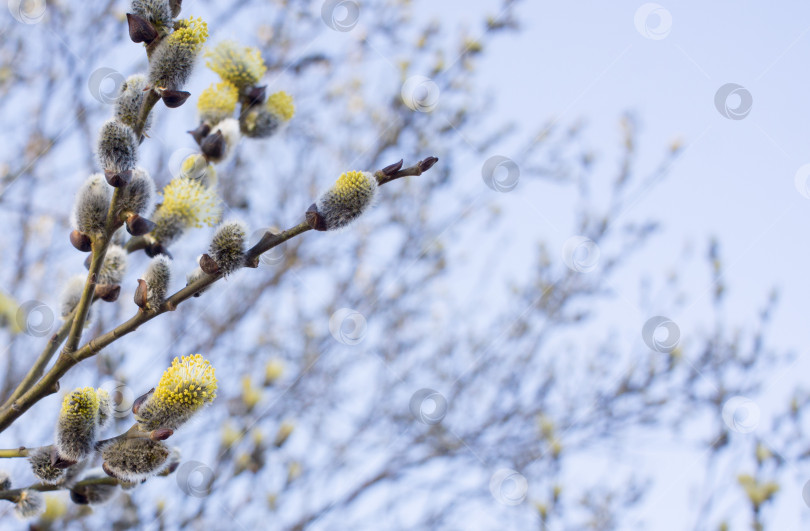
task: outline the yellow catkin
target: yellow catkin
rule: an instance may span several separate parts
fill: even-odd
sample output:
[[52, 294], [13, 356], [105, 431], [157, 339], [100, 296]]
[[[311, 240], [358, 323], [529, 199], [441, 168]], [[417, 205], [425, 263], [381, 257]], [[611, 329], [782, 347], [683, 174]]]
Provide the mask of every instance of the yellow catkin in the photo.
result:
[[283, 91], [279, 91], [269, 96], [266, 103], [267, 109], [271, 112], [276, 115], [284, 121], [289, 121], [294, 116], [295, 108], [293, 102], [293, 98], [287, 93]]
[[267, 70], [259, 50], [255, 48], [242, 46], [233, 41], [223, 41], [212, 49], [207, 50], [205, 55], [208, 59], [206, 65], [224, 80], [229, 82], [240, 89], [257, 84]]
[[216, 398], [217, 382], [213, 366], [199, 354], [174, 359], [171, 366], [164, 372], [154, 393], [154, 398], [166, 406], [178, 406], [195, 410], [212, 401]]
[[351, 198], [359, 190], [364, 190], [374, 185], [372, 185], [368, 176], [365, 172], [357, 171], [351, 171], [341, 174], [334, 185], [333, 192], [338, 198]]
[[239, 95], [237, 87], [227, 81], [211, 85], [200, 94], [197, 105], [200, 116], [205, 120], [216, 123], [232, 115], [236, 107]]
[[163, 202], [161, 208], [166, 215], [175, 216], [181, 220], [185, 226], [198, 228], [204, 225], [212, 226], [217, 223], [221, 212], [218, 198], [214, 189], [205, 186], [199, 182], [184, 178], [173, 179], [163, 190]]
[[170, 41], [197, 51], [205, 42], [208, 36], [208, 30], [207, 23], [198, 17], [190, 17], [187, 19], [180, 20], [175, 23], [175, 30], [169, 37]]
[[75, 390], [64, 397], [60, 416], [67, 419], [88, 420], [95, 420], [99, 405], [99, 399], [95, 389], [90, 386]]

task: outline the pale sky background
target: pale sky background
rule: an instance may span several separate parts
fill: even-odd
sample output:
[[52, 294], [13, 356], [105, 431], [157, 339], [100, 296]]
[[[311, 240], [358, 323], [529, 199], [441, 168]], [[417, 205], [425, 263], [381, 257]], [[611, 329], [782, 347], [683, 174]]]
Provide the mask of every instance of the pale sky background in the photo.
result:
[[[586, 137], [609, 157], [620, 141], [618, 119], [626, 109], [638, 116], [640, 167], [652, 171], [672, 139], [681, 138], [686, 147], [665, 180], [640, 199], [627, 215], [660, 219], [664, 230], [618, 275], [614, 322], [600, 325], [617, 326], [628, 349], [641, 340], [640, 329], [648, 317], [638, 309], [638, 289], [640, 274], [660, 275], [676, 263], [686, 245], [694, 244], [693, 267], [681, 272], [690, 295], [703, 299], [679, 315], [667, 315], [679, 325], [683, 342], [688, 342], [690, 332], [706, 329], [711, 285], [704, 259], [709, 237], [716, 236], [721, 242], [729, 291], [726, 306], [730, 323], [751, 324], [774, 284], [782, 295], [769, 338], [774, 346], [799, 353], [795, 367], [777, 372], [767, 381], [764, 397], [754, 397], [761, 412], [760, 429], [754, 431], [766, 444], [769, 413], [784, 408], [789, 392], [805, 381], [808, 373], [806, 310], [808, 257], [805, 228], [810, 220], [810, 201], [799, 193], [794, 181], [800, 167], [810, 162], [807, 93], [810, 5], [794, 1], [770, 5], [753, 2], [675, 2], [659, 4], [666, 11], [660, 19], [653, 13], [646, 21], [656, 39], [643, 37], [634, 20], [644, 2], [530, 2], [519, 9], [523, 32], [514, 38], [499, 40], [482, 62], [482, 77], [498, 97], [497, 114], [523, 124], [528, 135], [543, 121], [554, 116], [566, 125], [581, 117], [587, 122]], [[628, 441], [629, 450], [657, 480], [644, 515], [649, 529], [681, 529], [694, 524], [688, 504], [702, 467], [701, 455], [675, 447], [635, 447], [636, 441]], [[554, 229], [567, 226], [553, 196], [543, 197], [544, 188], [520, 183], [515, 190], [502, 196], [502, 201], [517, 225], [538, 224], [546, 228], [544, 235], [558, 254], [569, 234]], [[791, 469], [793, 485], [784, 483], [780, 501], [769, 514], [780, 514], [780, 529], [796, 529], [808, 524], [810, 511], [801, 499], [801, 485], [809, 478]], [[737, 83], [749, 91], [754, 104], [744, 120], [727, 120], [715, 107], [715, 93], [726, 83]], [[519, 271], [521, 251], [530, 259], [532, 239], [528, 233], [525, 241], [516, 235], [503, 268]], [[463, 2], [446, 2], [447, 9], [464, 21]], [[737, 524], [744, 527], [748, 514], [740, 507]], [[739, 105], [732, 95], [730, 107]], [[471, 180], [477, 170], [471, 163]]]

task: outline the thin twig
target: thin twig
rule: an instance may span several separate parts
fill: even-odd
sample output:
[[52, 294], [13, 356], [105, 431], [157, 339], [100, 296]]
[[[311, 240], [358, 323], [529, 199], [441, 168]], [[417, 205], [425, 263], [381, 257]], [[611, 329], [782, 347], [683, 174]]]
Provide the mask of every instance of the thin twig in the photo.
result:
[[[221, 278], [221, 274], [204, 276], [173, 294], [157, 309], [141, 310], [132, 318], [104, 334], [93, 339], [77, 350], [69, 355], [60, 355], [53, 367], [30, 389], [9, 407], [0, 408], [0, 432], [2, 432], [34, 404], [57, 389], [59, 380], [67, 371], [81, 361], [91, 357], [118, 339], [136, 330], [142, 324], [168, 311], [173, 311], [183, 302]], [[303, 222], [278, 234], [267, 232], [257, 244], [246, 252], [246, 263], [252, 263], [258, 256], [288, 240], [312, 229], [307, 222]], [[401, 162], [375, 173], [380, 184], [384, 184], [392, 180], [409, 175], [419, 175], [431, 167], [436, 161], [435, 157], [430, 157], [409, 168], [401, 169]]]
[[[116, 436], [101, 440], [95, 442], [95, 447], [98, 451], [106, 444], [121, 439], [152, 438], [152, 432], [141, 431], [140, 424], [136, 423], [126, 431]], [[28, 457], [36, 451], [43, 449], [51, 449], [54, 445], [46, 445], [39, 447], [21, 447], [14, 449], [0, 449], [0, 458], [23, 458]]]
[[39, 448], [20, 447], [16, 449], [0, 449], [0, 458], [10, 458], [27, 457], [34, 451]]
[[4, 402], [2, 407], [8, 407], [26, 391], [41, 377], [44, 372], [45, 368], [52, 358], [67, 336], [75, 313], [75, 308], [65, 319], [58, 331], [51, 337], [46, 346], [37, 359], [34, 364], [6, 401]]
[[[0, 499], [12, 501], [16, 503], [23, 491], [32, 490], [43, 492], [60, 490], [67, 487], [66, 485], [37, 483], [23, 488], [0, 491]], [[91, 478], [82, 480], [76, 483], [72, 488], [84, 486], [101, 485], [120, 485], [124, 483], [116, 478], [108, 477], [100, 477], [98, 478]]]

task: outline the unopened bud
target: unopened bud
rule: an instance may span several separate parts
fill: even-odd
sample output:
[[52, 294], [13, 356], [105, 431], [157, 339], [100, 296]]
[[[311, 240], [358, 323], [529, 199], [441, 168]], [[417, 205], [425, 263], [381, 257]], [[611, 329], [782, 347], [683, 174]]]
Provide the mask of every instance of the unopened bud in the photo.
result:
[[78, 250], [82, 252], [90, 252], [92, 249], [92, 242], [90, 237], [85, 234], [80, 232], [77, 230], [73, 230], [70, 234], [70, 241], [73, 246]]
[[134, 236], [141, 236], [146, 234], [153, 230], [156, 224], [150, 220], [144, 218], [137, 214], [131, 214], [126, 221], [126, 229], [128, 233]]
[[186, 131], [191, 134], [197, 144], [201, 145], [202, 141], [207, 137], [210, 132], [211, 127], [208, 123], [202, 122], [198, 127], [193, 130]]
[[246, 102], [248, 106], [253, 106], [263, 104], [266, 98], [266, 86], [255, 86], [250, 88], [247, 92], [245, 96]]
[[[121, 283], [126, 272], [128, 260], [128, 254], [122, 246], [115, 244], [110, 244], [107, 249], [104, 260], [98, 274], [97, 282], [100, 284], [116, 285]], [[90, 260], [86, 260], [85, 265], [89, 271], [90, 265]]]
[[148, 45], [158, 37], [158, 33], [154, 26], [148, 21], [139, 15], [127, 13], [127, 18], [129, 30], [129, 36], [134, 43], [140, 43], [142, 42]]
[[183, 91], [166, 89], [160, 92], [162, 100], [167, 107], [172, 108], [176, 108], [183, 105], [191, 95], [189, 92]]
[[145, 308], [147, 303], [148, 295], [148, 287], [146, 282], [142, 279], [137, 279], [138, 285], [135, 291], [134, 296], [134, 301], [137, 306], [141, 308]]
[[439, 160], [437, 157], [431, 156], [419, 162], [418, 165], [420, 171], [424, 172], [430, 169]]
[[319, 212], [316, 204], [313, 203], [306, 211], [306, 220], [309, 226], [313, 229], [319, 231], [326, 231], [327, 227], [326, 223], [323, 217]]
[[112, 417], [112, 411], [113, 413], [111, 397], [105, 389], [100, 388], [96, 390], [99, 401], [99, 405], [97, 423], [99, 428], [104, 428], [108, 423]]
[[146, 393], [135, 399], [132, 406], [132, 413], [137, 414], [140, 407], [153, 392], [154, 392], [155, 388], [152, 388]]
[[225, 140], [223, 134], [218, 129], [218, 131], [205, 137], [205, 138], [200, 145], [203, 153], [208, 160], [219, 159], [224, 155], [226, 148]]
[[172, 259], [172, 255], [168, 250], [162, 243], [158, 242], [151, 242], [144, 250], [148, 257], [153, 258], [159, 256], [165, 256], [170, 259]]
[[220, 269], [217, 263], [211, 256], [207, 254], [203, 254], [199, 260], [199, 265], [201, 270], [205, 273], [211, 275], [215, 275], [219, 273]]
[[382, 173], [388, 176], [392, 176], [398, 172], [402, 167], [404, 162], [401, 158], [401, 160], [382, 169]]
[[164, 428], [160, 428], [152, 431], [150, 434], [150, 439], [157, 441], [162, 441], [167, 439], [172, 436], [174, 432], [172, 429]]
[[118, 188], [126, 186], [129, 182], [132, 176], [131, 170], [127, 170], [119, 172], [116, 172], [112, 170], [105, 170], [104, 174], [107, 182], [110, 186]]
[[[140, 122], [140, 111], [144, 100], [148, 92], [147, 82], [146, 77], [142, 74], [135, 74], [128, 77], [121, 87], [120, 92], [116, 100], [115, 118], [120, 122], [130, 127], [134, 127]], [[151, 113], [144, 124], [142, 133], [148, 131], [151, 125]]]
[[115, 302], [118, 298], [120, 294], [121, 285], [113, 284], [96, 284], [94, 291], [94, 297], [102, 300], [106, 302]]

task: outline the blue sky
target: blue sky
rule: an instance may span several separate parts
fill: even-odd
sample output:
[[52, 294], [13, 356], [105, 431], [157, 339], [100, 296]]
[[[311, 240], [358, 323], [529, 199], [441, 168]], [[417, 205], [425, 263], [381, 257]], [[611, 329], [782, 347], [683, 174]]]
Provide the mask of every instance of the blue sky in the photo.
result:
[[[797, 190], [797, 171], [810, 161], [807, 96], [810, 5], [797, 2], [779, 3], [779, 7], [755, 2], [676, 2], [656, 4], [621, 2], [527, 2], [517, 10], [523, 31], [514, 38], [497, 40], [482, 61], [481, 78], [497, 98], [495, 115], [518, 123], [525, 136], [497, 154], [518, 159], [521, 142], [547, 120], [555, 117], [563, 126], [584, 118], [587, 137], [603, 158], [604, 179], [612, 177], [620, 139], [618, 121], [623, 112], [632, 111], [639, 120], [639, 168], [652, 172], [671, 142], [678, 139], [685, 147], [664, 181], [644, 194], [625, 215], [628, 219], [651, 217], [662, 222], [663, 230], [624, 270], [612, 286], [618, 295], [614, 313], [601, 324], [616, 327], [627, 350], [640, 341], [640, 328], [648, 317], [638, 307], [638, 280], [644, 273], [659, 277], [671, 270], [686, 247], [693, 246], [691, 267], [679, 272], [694, 303], [670, 318], [678, 323], [685, 344], [691, 334], [706, 329], [712, 284], [704, 260], [710, 236], [721, 241], [729, 292], [726, 307], [729, 322], [743, 326], [752, 324], [773, 285], [780, 289], [781, 299], [770, 336], [773, 346], [798, 352], [797, 364], [768, 377], [764, 396], [755, 399], [762, 412], [761, 429], [768, 425], [769, 414], [784, 407], [787, 397], [810, 367], [806, 346], [810, 339], [805, 320], [808, 285], [805, 229], [810, 221], [810, 201]], [[512, 224], [541, 227], [510, 237], [508, 257], [499, 267], [505, 278], [526, 274], [519, 265], [530, 259], [539, 234], [558, 255], [569, 234], [570, 218], [555, 197], [542, 195], [551, 190], [523, 182], [513, 191], [499, 198]], [[699, 455], [676, 448], [642, 448], [637, 454], [649, 456], [646, 466], [655, 468], [660, 484], [653, 490], [647, 522], [660, 529], [690, 523], [688, 505], [702, 466]], [[714, 103], [719, 88], [733, 82], [749, 92], [753, 103], [746, 117], [735, 120], [724, 117]], [[796, 485], [787, 485], [777, 510], [787, 528], [807, 520], [808, 508], [801, 502], [801, 472], [793, 470]], [[444, 2], [440, 8], [474, 35], [479, 30], [460, 2]], [[478, 179], [483, 159], [470, 162], [469, 180]], [[730, 108], [738, 107], [740, 101], [732, 94], [727, 101]], [[647, 25], [636, 26], [636, 13]], [[767, 442], [767, 433], [755, 432]]]

